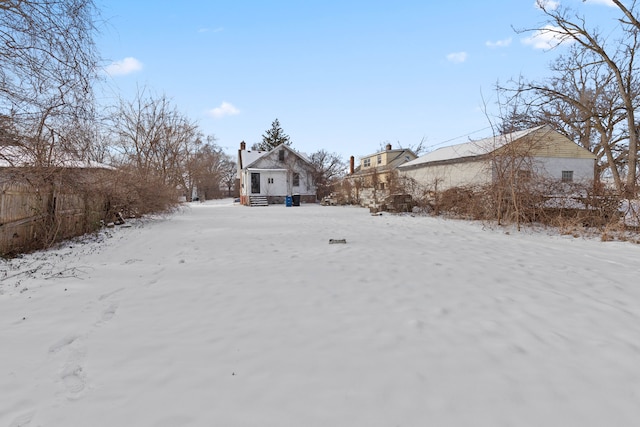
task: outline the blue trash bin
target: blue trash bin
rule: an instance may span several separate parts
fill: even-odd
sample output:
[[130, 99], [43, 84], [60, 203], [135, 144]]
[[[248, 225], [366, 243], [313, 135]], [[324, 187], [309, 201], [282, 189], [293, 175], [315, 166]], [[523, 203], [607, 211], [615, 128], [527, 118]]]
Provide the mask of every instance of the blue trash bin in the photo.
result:
[[292, 196], [287, 196], [286, 195], [285, 202], [286, 207], [290, 207], [292, 206], [293, 202]]

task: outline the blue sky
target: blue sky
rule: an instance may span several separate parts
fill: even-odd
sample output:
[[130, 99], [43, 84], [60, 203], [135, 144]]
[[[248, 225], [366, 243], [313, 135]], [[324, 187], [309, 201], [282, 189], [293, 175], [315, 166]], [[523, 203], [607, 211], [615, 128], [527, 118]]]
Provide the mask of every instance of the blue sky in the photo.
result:
[[[483, 103], [494, 113], [494, 86], [497, 80], [503, 82], [520, 74], [539, 79], [548, 74], [547, 65], [558, 53], [544, 49], [544, 40], [531, 40], [532, 34], [517, 34], [512, 28], [534, 28], [544, 20], [533, 0], [444, 1], [408, 0], [385, 1], [313, 0], [245, 0], [223, 1], [104, 0], [99, 4], [105, 23], [97, 42], [106, 65], [108, 89], [101, 97], [106, 105], [118, 96], [131, 100], [139, 86], [169, 96], [180, 110], [198, 123], [205, 134], [217, 136], [219, 145], [232, 154], [243, 140], [250, 144], [258, 142], [276, 117], [299, 151], [310, 153], [324, 148], [345, 158], [373, 153], [387, 142], [405, 147], [415, 145], [425, 138], [427, 147], [434, 148], [492, 134]], [[615, 9], [604, 0], [562, 0], [562, 5], [579, 8], [580, 12], [612, 27]]]

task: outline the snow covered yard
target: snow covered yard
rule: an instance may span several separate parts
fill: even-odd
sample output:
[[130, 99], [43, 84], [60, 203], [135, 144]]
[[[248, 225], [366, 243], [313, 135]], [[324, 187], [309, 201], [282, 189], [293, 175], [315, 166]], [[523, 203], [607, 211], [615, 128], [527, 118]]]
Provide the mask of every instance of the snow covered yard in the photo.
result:
[[[55, 250], [0, 263], [0, 426], [275, 426], [637, 426], [640, 418], [640, 249], [638, 245], [483, 229], [481, 224], [426, 217], [372, 216], [365, 209], [321, 206], [246, 208], [227, 202], [192, 204], [171, 217], [113, 231], [111, 237], [85, 244], [71, 243]], [[347, 244], [328, 244], [331, 239], [346, 239]]]

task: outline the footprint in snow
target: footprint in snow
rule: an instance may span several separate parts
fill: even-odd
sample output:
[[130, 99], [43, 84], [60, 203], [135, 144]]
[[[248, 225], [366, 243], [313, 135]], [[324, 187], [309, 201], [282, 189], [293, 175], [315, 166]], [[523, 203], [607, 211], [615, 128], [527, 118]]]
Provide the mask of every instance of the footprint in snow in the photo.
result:
[[49, 351], [49, 353], [56, 353], [68, 346], [81, 337], [81, 335], [77, 334], [72, 334], [66, 336], [50, 346]]
[[85, 389], [86, 381], [86, 376], [81, 365], [73, 363], [70, 363], [64, 367], [61, 373], [61, 378], [65, 387], [69, 394], [69, 398], [77, 397], [77, 395]]
[[13, 420], [9, 426], [10, 427], [24, 427], [30, 425], [31, 422], [37, 411], [33, 410], [31, 411], [26, 413], [19, 416]]
[[124, 288], [120, 288], [118, 289], [113, 291], [99, 296], [98, 300], [101, 301], [105, 299], [109, 298], [114, 295], [124, 290]]
[[59, 379], [62, 383], [69, 399], [77, 399], [86, 386], [86, 374], [83, 367], [83, 362], [86, 355], [86, 347], [82, 340], [84, 336], [77, 334], [70, 334], [54, 343], [49, 349], [49, 354], [67, 354], [66, 360], [59, 373]]
[[95, 326], [99, 326], [107, 322], [112, 319], [115, 315], [119, 305], [118, 303], [111, 303], [102, 313], [100, 319], [95, 324]]

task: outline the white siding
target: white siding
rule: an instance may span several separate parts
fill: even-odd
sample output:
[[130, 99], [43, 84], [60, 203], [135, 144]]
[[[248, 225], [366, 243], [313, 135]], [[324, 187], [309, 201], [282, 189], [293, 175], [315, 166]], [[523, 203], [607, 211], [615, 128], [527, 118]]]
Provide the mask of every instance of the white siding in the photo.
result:
[[431, 191], [439, 191], [454, 187], [487, 184], [491, 179], [491, 174], [486, 162], [475, 161], [477, 162], [468, 162], [407, 169], [403, 169], [399, 172], [405, 176], [411, 178]]
[[536, 172], [552, 179], [560, 180], [562, 177], [562, 171], [573, 171], [573, 181], [577, 183], [589, 183], [593, 182], [594, 174], [594, 160], [586, 158], [557, 158], [539, 157], [535, 159], [537, 165], [541, 166]]
[[[268, 170], [266, 171], [259, 171], [261, 174], [261, 195], [272, 196], [277, 196], [286, 195], [287, 191], [287, 182], [286, 171], [272, 171]], [[270, 183], [269, 180], [274, 181]]]
[[[492, 179], [488, 161], [476, 161], [472, 162], [454, 163], [446, 165], [433, 165], [401, 170], [402, 174], [417, 181], [421, 185], [432, 191], [441, 191], [452, 187], [481, 185], [490, 183]], [[593, 182], [594, 170], [594, 160], [581, 158], [558, 158], [538, 157], [533, 159], [535, 173], [554, 180], [561, 180], [563, 171], [573, 171], [573, 182], [587, 184]]]

